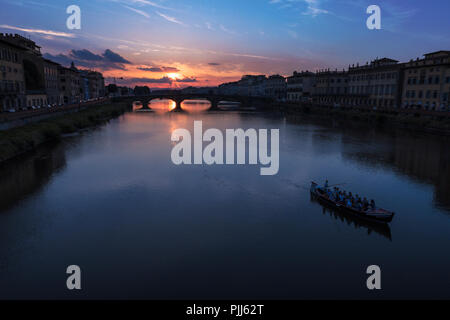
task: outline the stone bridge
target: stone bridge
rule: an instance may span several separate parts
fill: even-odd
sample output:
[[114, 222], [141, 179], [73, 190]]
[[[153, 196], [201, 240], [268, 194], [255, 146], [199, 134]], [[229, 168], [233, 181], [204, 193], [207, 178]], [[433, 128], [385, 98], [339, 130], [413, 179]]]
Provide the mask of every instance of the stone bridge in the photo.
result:
[[143, 109], [148, 108], [148, 103], [153, 100], [160, 99], [166, 99], [174, 101], [176, 104], [176, 108], [171, 111], [182, 111], [181, 105], [183, 101], [188, 100], [202, 100], [209, 101], [211, 105], [210, 110], [221, 110], [217, 107], [221, 101], [234, 102], [239, 102], [241, 106], [252, 107], [256, 107], [258, 106], [263, 107], [273, 101], [271, 98], [260, 97], [242, 96], [229, 95], [211, 94], [201, 94], [179, 93], [176, 92], [172, 93], [166, 93], [160, 94], [156, 93], [144, 96], [122, 97], [118, 98], [114, 98], [114, 100], [125, 101], [123, 100], [141, 101], [143, 105]]

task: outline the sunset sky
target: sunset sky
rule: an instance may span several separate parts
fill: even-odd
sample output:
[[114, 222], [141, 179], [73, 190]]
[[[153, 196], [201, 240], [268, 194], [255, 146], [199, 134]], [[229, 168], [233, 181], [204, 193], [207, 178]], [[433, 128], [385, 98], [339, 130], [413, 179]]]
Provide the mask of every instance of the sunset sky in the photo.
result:
[[[0, 0], [0, 32], [25, 34], [41, 46], [45, 57], [67, 65], [73, 60], [78, 67], [94, 69], [103, 72], [108, 83], [116, 76], [118, 84], [132, 86], [138, 84], [156, 87], [212, 86], [225, 82], [237, 80], [244, 74], [276, 74], [289, 75], [295, 70], [315, 70], [323, 68], [346, 68], [349, 64], [364, 63], [378, 57], [388, 57], [403, 61], [418, 57], [428, 52], [450, 49], [450, 23], [448, 16], [450, 1], [446, 0], [371, 1], [357, 0], [156, 0], [86, 0], [76, 1], [46, 0]], [[378, 4], [382, 11], [382, 30], [369, 31], [366, 27], [366, 8], [372, 4]], [[81, 8], [81, 30], [68, 30], [66, 26], [66, 8], [74, 3]]]

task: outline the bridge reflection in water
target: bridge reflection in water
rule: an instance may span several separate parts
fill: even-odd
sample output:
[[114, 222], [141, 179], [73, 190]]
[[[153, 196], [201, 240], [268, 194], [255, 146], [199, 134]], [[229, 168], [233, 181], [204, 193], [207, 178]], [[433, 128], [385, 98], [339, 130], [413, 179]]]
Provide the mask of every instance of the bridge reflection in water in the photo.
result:
[[186, 100], [181, 103], [178, 109], [177, 108], [176, 102], [170, 99], [154, 99], [145, 104], [141, 101], [134, 101], [132, 105], [133, 107], [133, 111], [152, 111], [160, 113], [175, 111], [181, 112], [185, 111], [191, 113], [210, 111], [231, 110], [236, 110], [240, 108], [241, 104], [237, 102], [220, 101], [215, 109], [213, 108], [211, 103], [207, 100], [199, 99]]
[[175, 109], [177, 104], [173, 101], [169, 99], [155, 99], [148, 102], [149, 103], [144, 103], [140, 101], [137, 101], [133, 102], [133, 111], [153, 111], [158, 113], [162, 113], [169, 112]]
[[263, 97], [243, 96], [229, 96], [209, 94], [198, 95], [188, 94], [184, 94], [177, 92], [172, 93], [156, 94], [152, 94], [148, 96], [114, 98], [113, 101], [121, 102], [130, 101], [133, 105], [134, 109], [137, 105], [142, 105], [141, 111], [151, 110], [158, 111], [170, 111], [179, 112], [188, 111], [192, 112], [201, 111], [215, 111], [224, 110], [220, 107], [225, 105], [225, 109], [231, 109], [249, 110], [264, 109], [273, 103], [272, 99]]

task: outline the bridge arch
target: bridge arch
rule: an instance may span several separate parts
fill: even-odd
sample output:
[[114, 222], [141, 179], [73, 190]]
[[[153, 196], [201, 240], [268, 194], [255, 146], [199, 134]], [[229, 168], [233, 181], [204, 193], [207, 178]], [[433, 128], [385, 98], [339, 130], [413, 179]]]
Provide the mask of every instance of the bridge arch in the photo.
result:
[[[157, 111], [164, 111], [168, 112], [173, 111], [176, 107], [177, 101], [171, 97], [150, 97], [147, 99], [145, 99], [146, 103], [144, 104], [144, 108], [150, 109], [154, 109]], [[166, 106], [162, 108], [158, 105], [158, 102], [162, 105], [163, 100], [168, 102], [167, 106]]]
[[207, 111], [211, 109], [213, 105], [213, 102], [209, 99], [203, 97], [197, 98], [199, 97], [187, 97], [189, 98], [181, 99], [179, 107], [183, 110], [189, 112], [198, 112]]
[[219, 103], [222, 101], [233, 102], [237, 102], [241, 104], [241, 106], [256, 106], [259, 108], [271, 103], [273, 100], [269, 98], [261, 97], [239, 96], [235, 96], [215, 94], [184, 94], [180, 92], [172, 92], [156, 93], [156, 92], [149, 95], [141, 96], [136, 96], [135, 99], [139, 99], [143, 102], [144, 106], [150, 102], [158, 99], [163, 100], [172, 100], [174, 103], [174, 107], [171, 111], [182, 111], [181, 103], [186, 100], [196, 100], [198, 99], [210, 101], [211, 107], [209, 110], [219, 110]]

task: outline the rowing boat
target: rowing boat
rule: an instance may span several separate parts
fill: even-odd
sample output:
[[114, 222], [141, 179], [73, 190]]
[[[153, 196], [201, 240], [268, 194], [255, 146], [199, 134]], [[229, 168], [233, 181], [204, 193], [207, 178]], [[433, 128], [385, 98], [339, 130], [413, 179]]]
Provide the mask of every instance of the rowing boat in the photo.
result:
[[359, 210], [355, 208], [346, 206], [344, 203], [336, 201], [328, 197], [325, 191], [321, 188], [317, 187], [317, 183], [312, 182], [310, 191], [312, 195], [316, 197], [320, 201], [324, 204], [346, 213], [354, 215], [366, 220], [381, 223], [388, 223], [392, 221], [395, 213], [381, 208], [369, 209], [365, 211], [363, 210]]

